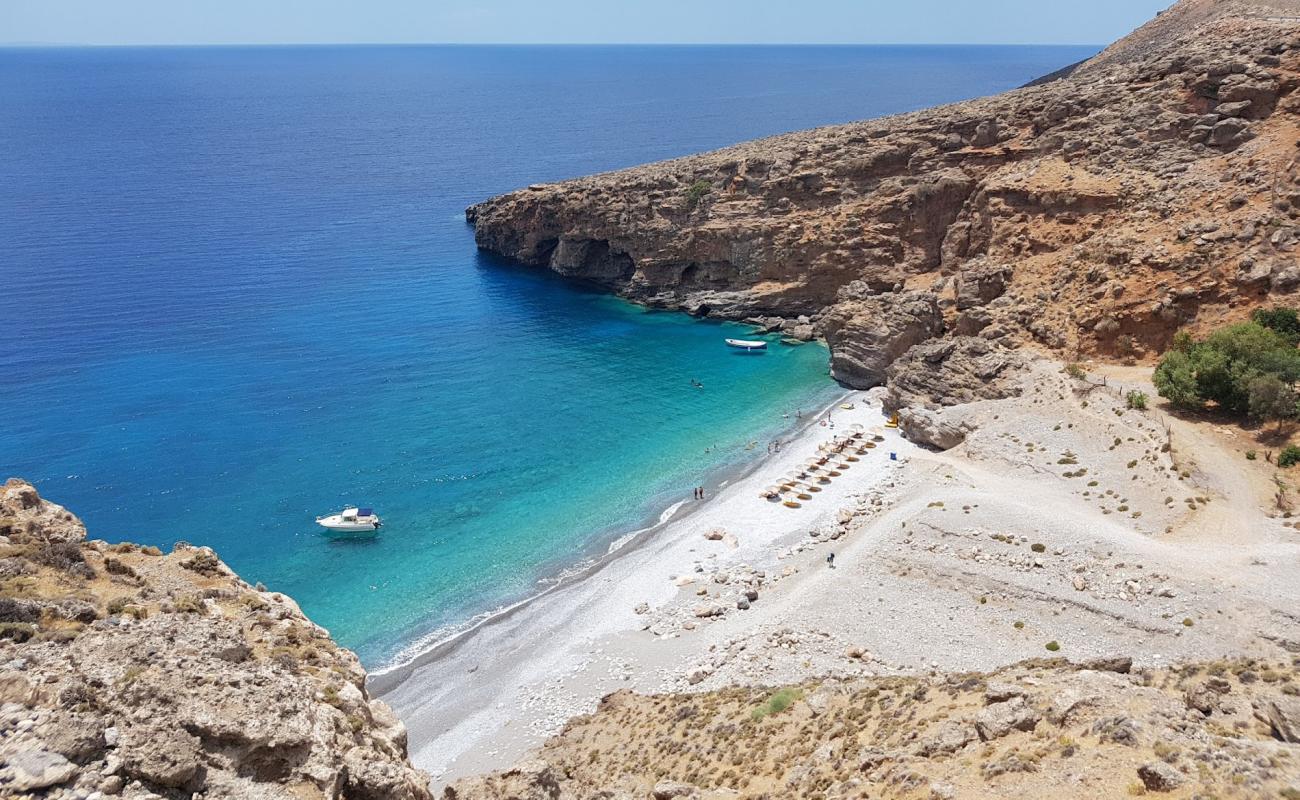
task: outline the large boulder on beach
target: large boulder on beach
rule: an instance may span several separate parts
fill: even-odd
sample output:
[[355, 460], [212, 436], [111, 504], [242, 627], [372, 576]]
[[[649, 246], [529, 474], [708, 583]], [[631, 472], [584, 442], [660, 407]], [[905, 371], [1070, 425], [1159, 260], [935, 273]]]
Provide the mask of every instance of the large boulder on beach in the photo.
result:
[[947, 450], [962, 444], [974, 427], [969, 421], [957, 418], [942, 411], [937, 411], [924, 408], [908, 408], [899, 412], [899, 427], [906, 438], [915, 443], [935, 448], [939, 450]]

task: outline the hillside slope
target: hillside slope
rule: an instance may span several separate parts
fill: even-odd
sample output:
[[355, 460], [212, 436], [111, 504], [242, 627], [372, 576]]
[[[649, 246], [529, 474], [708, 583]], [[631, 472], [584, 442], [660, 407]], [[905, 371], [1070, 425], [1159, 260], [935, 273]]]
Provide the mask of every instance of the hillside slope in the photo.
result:
[[624, 691], [605, 697], [596, 713], [575, 719], [531, 760], [508, 771], [459, 783], [445, 791], [446, 800], [694, 798], [700, 800], [740, 798], [1115, 798], [1152, 793], [1168, 797], [1291, 797], [1300, 792], [1300, 706], [1294, 665], [1227, 661], [1131, 675], [1125, 660], [1081, 666], [1055, 661], [1026, 662], [995, 673], [815, 682], [779, 690], [743, 687], [691, 695], [640, 696]]
[[601, 286], [643, 303], [762, 324], [800, 338], [824, 336], [833, 349], [833, 372], [848, 385], [864, 387], [882, 382], [887, 365], [919, 341], [955, 333], [1074, 355], [1080, 352], [1140, 357], [1164, 346], [1178, 327], [1204, 327], [1242, 316], [1261, 303], [1292, 298], [1300, 285], [1300, 174], [1296, 162], [1300, 112], [1300, 5], [1292, 0], [1183, 1], [1062, 80], [921, 112], [769, 138], [695, 156], [555, 184], [535, 185], [468, 208], [480, 248]]

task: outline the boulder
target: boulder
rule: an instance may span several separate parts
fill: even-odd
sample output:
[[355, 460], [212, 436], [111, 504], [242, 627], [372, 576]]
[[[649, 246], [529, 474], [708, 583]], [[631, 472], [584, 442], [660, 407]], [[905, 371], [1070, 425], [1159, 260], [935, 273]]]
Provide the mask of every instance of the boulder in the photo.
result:
[[[1235, 102], [1222, 103], [1215, 108], [1215, 112], [1222, 117], [1242, 117], [1244, 113], [1252, 104], [1250, 100], [1242, 100]], [[1211, 125], [1218, 121], [1217, 118]]]
[[1122, 674], [1127, 674], [1131, 672], [1133, 661], [1132, 657], [1124, 656], [1112, 656], [1092, 659], [1084, 662], [1080, 665], [1083, 669], [1101, 672], [1108, 672]]
[[9, 787], [21, 792], [43, 789], [66, 782], [72, 778], [76, 771], [76, 766], [61, 755], [43, 750], [27, 750], [6, 757], [9, 769]]
[[128, 727], [122, 733], [118, 751], [123, 761], [123, 767], [128, 775], [144, 782], [175, 789], [189, 788], [199, 775], [201, 759], [201, 747], [198, 739], [179, 727], [160, 726]]
[[1184, 701], [1188, 708], [1207, 716], [1219, 709], [1222, 697], [1232, 689], [1230, 683], [1222, 678], [1213, 677], [1207, 680], [1195, 683], [1184, 691]]
[[690, 798], [696, 796], [699, 790], [696, 786], [680, 782], [668, 780], [663, 780], [655, 784], [651, 793], [654, 800], [675, 800], [679, 798]]
[[958, 276], [956, 284], [956, 302], [958, 310], [965, 310], [984, 305], [1000, 297], [1004, 293], [1012, 273], [1011, 267], [1004, 265], [982, 266], [962, 271]]
[[1278, 695], [1264, 702], [1262, 709], [1264, 718], [1269, 725], [1274, 736], [1282, 741], [1290, 743], [1300, 743], [1300, 697]]
[[1016, 684], [998, 681], [988, 682], [984, 696], [986, 704], [994, 704], [1006, 702], [1015, 698], [1023, 698], [1026, 694], [1025, 690]]
[[1029, 357], [1019, 351], [1009, 349], [998, 343], [982, 338], [961, 336], [927, 342], [912, 348], [894, 362], [887, 372], [889, 384], [883, 405], [887, 412], [908, 408], [937, 408], [979, 401], [1017, 396], [1022, 392], [1021, 380], [1022, 372], [1029, 363]]
[[946, 720], [935, 729], [934, 733], [922, 741], [918, 749], [918, 754], [927, 758], [936, 755], [950, 754], [960, 750], [970, 743], [979, 739], [979, 735], [975, 727], [968, 722], [960, 720]]
[[999, 127], [997, 119], [987, 119], [978, 123], [971, 141], [972, 146], [979, 148], [988, 147], [995, 144], [999, 141]]
[[[464, 780], [444, 790], [443, 800], [476, 800], [490, 798], [509, 798], [513, 800], [558, 800], [561, 795], [560, 778], [550, 764], [542, 760], [534, 759], [522, 762], [510, 770], [482, 777]], [[374, 800], [379, 800], [385, 796], [378, 795]]]
[[1278, 88], [1276, 83], [1271, 81], [1255, 80], [1246, 75], [1234, 75], [1225, 79], [1219, 88], [1218, 97], [1220, 104], [1216, 110], [1224, 105], [1235, 105], [1239, 103], [1248, 103], [1241, 113], [1253, 119], [1263, 119], [1271, 114], [1277, 104]]
[[899, 412], [899, 425], [903, 433], [910, 441], [942, 450], [948, 450], [964, 442], [968, 434], [975, 428], [965, 421], [957, 421], [947, 418], [942, 411], [933, 411], [923, 408], [908, 408]]
[[0, 535], [16, 535], [25, 536], [34, 541], [45, 541], [55, 543], [78, 542], [84, 541], [86, 537], [85, 527], [77, 517], [63, 507], [42, 499], [31, 484], [20, 479], [13, 478], [8, 480], [0, 491]]
[[686, 677], [687, 683], [691, 685], [696, 685], [702, 682], [712, 674], [712, 670], [705, 667], [696, 667], [687, 672]]
[[938, 336], [943, 331], [943, 320], [937, 296], [928, 292], [903, 292], [878, 295], [833, 306], [824, 320], [824, 332], [831, 351], [831, 372], [835, 379], [851, 388], [866, 389], [885, 383], [887, 367], [915, 345]]
[[1014, 697], [1008, 701], [992, 704], [981, 710], [975, 717], [975, 727], [981, 739], [988, 741], [1006, 736], [1014, 730], [1025, 731], [1033, 731], [1040, 718], [1039, 713], [1027, 704], [1023, 697]]
[[1218, 123], [1211, 129], [1208, 140], [1209, 144], [1216, 146], [1227, 146], [1237, 142], [1237, 137], [1249, 127], [1248, 123], [1238, 118], [1229, 118]]
[[[399, 763], [375, 759], [364, 748], [356, 747], [347, 753], [344, 760], [346, 780], [343, 796], [360, 800], [425, 800], [428, 796], [428, 788], [419, 774]], [[527, 762], [514, 770], [526, 775], [534, 793], [519, 796], [531, 800], [549, 800], [558, 796], [558, 785], [544, 762], [537, 762], [541, 766], [531, 767], [532, 762]]]
[[1145, 764], [1138, 768], [1137, 773], [1139, 778], [1148, 791], [1165, 792], [1173, 791], [1185, 783], [1186, 777], [1180, 772], [1168, 764], [1160, 761]]
[[1103, 695], [1087, 693], [1078, 689], [1070, 688], [1052, 695], [1049, 705], [1047, 715], [1050, 722], [1061, 727], [1065, 727], [1076, 722], [1083, 713], [1101, 704]]

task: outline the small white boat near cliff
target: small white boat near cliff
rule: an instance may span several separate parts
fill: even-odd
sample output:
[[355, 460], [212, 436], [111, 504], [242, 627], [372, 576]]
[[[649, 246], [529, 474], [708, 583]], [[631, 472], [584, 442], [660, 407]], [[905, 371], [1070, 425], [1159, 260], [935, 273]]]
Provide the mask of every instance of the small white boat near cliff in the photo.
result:
[[343, 532], [370, 532], [378, 529], [382, 524], [380, 519], [371, 508], [348, 508], [339, 513], [315, 518], [317, 523], [328, 530]]
[[767, 342], [755, 340], [746, 340], [727, 338], [725, 342], [727, 346], [738, 349], [749, 351], [762, 351], [767, 349]]

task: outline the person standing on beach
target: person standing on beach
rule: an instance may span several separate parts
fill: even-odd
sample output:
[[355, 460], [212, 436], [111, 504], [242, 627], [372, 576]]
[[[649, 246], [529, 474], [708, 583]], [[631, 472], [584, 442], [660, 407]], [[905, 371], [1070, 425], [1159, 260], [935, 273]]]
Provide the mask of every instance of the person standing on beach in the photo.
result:
[[826, 560], [829, 568], [834, 568], [834, 563], [835, 555], [833, 552], [828, 555]]

